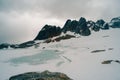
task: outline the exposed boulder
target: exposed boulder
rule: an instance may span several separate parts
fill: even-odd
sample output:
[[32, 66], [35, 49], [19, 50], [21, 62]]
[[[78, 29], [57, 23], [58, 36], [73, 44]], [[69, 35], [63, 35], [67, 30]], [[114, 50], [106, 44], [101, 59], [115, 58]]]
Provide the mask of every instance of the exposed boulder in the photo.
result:
[[19, 44], [11, 44], [10, 47], [11, 48], [15, 49], [20, 48], [26, 48], [34, 46], [36, 43], [33, 41], [29, 41]]
[[67, 20], [63, 28], [62, 27], [62, 32], [66, 33], [68, 31], [74, 32], [75, 33], [80, 34], [84, 36], [87, 36], [91, 34], [91, 33], [88, 26], [87, 25], [86, 19], [82, 17], [81, 17], [79, 21], [73, 20], [74, 21], [68, 20]]
[[79, 20], [79, 27], [80, 25], [82, 29], [83, 28], [87, 26], [86, 19], [83, 17], [82, 16]]
[[0, 49], [4, 49], [9, 47], [10, 45], [11, 44], [4, 43], [2, 44], [0, 44]]
[[10, 79], [8, 80], [73, 80], [71, 79], [66, 75], [62, 73], [57, 72], [53, 72], [45, 71], [40, 73], [36, 72], [30, 72], [22, 74], [21, 74], [14, 76], [10, 77]]
[[96, 23], [92, 21], [91, 20], [91, 24], [90, 22], [88, 23], [92, 25], [91, 29], [97, 32], [97, 31], [101, 30], [99, 29], [105, 30], [109, 29], [109, 24], [107, 23], [102, 19], [98, 20], [97, 19]]
[[71, 26], [71, 22], [73, 22], [69, 19], [68, 19], [62, 29], [62, 32], [66, 33], [69, 29], [70, 31], [69, 27]]
[[33, 41], [29, 41], [22, 43], [15, 47], [16, 48], [27, 48], [32, 46], [36, 43]]
[[15, 49], [19, 47], [19, 44], [13, 44], [9, 46], [11, 47], [9, 48], [11, 48]]
[[88, 26], [87, 25], [86, 19], [82, 17], [81, 17], [79, 21], [79, 23], [77, 29], [76, 28], [77, 32], [75, 33], [78, 33], [82, 35], [83, 36], [89, 36], [91, 33], [91, 31], [90, 31]]
[[62, 27], [62, 32], [66, 33], [67, 31], [76, 32], [76, 28], [78, 24], [78, 21], [74, 20], [72, 21], [69, 19], [68, 19], [65, 24], [63, 28]]
[[101, 27], [104, 25], [105, 21], [102, 19], [98, 20], [97, 20], [96, 24]]
[[118, 18], [114, 18], [110, 21], [109, 25], [113, 28], [120, 28], [120, 17], [116, 17]]
[[110, 29], [109, 28], [109, 24], [107, 23], [105, 23], [101, 29], [106, 30]]
[[87, 27], [90, 28], [92, 28], [90, 29], [96, 32], [100, 30], [100, 27], [93, 21], [87, 21]]
[[85, 18], [81, 17], [79, 20], [78, 25], [76, 29], [76, 33], [79, 33], [80, 35], [80, 31], [83, 30], [87, 29], [88, 27], [87, 28], [87, 23]]
[[37, 36], [34, 40], [42, 40], [54, 37], [55, 36], [57, 36], [61, 34], [61, 28], [59, 27], [49, 25], [45, 25], [41, 30]]
[[87, 26], [88, 28], [92, 28], [95, 24], [95, 22], [91, 20], [89, 21], [87, 21]]
[[89, 28], [87, 28], [85, 29], [80, 31], [80, 34], [83, 36], [89, 36], [91, 34], [91, 30], [90, 32]]
[[96, 26], [98, 26], [100, 29], [105, 30], [109, 29], [109, 24], [107, 23], [102, 19], [98, 20], [97, 19]]
[[79, 23], [79, 22], [75, 20], [74, 19], [71, 23], [70, 31], [73, 32], [77, 33], [76, 32], [76, 29]]
[[91, 29], [95, 31], [96, 32], [100, 30], [100, 27], [99, 26], [95, 24]]

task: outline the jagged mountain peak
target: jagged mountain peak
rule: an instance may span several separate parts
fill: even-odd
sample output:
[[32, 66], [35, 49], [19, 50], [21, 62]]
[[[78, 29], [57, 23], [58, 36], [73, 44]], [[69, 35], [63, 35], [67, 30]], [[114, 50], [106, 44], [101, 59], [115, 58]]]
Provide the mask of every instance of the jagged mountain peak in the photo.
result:
[[87, 21], [84, 17], [82, 17], [78, 20], [74, 20], [68, 19], [65, 23], [63, 27], [63, 28], [58, 27], [49, 25], [45, 25], [41, 30], [37, 36], [34, 40], [42, 40], [52, 37], [60, 35], [62, 32], [65, 33], [68, 31], [69, 31], [79, 34], [83, 36], [88, 36], [92, 33], [91, 32], [90, 30], [97, 31], [101, 30], [99, 29], [106, 30], [110, 28], [108, 27], [116, 28], [120, 28], [120, 17], [113, 18], [109, 23], [106, 22], [102, 19], [100, 19], [95, 22], [91, 20]]
[[[102, 19], [100, 19], [95, 22], [91, 20], [88, 20], [88, 21], [83, 17], [82, 17], [78, 20], [74, 20], [68, 19], [65, 23], [63, 27], [64, 28], [58, 27], [60, 26], [50, 25], [46, 24], [40, 31], [37, 36], [36, 36], [34, 40], [30, 41], [20, 44], [11, 44], [13, 45], [9, 44], [10, 45], [2, 44], [0, 45], [0, 49], [12, 47], [10, 48], [23, 48], [30, 47], [34, 45], [36, 45], [34, 41], [39, 40], [48, 40], [58, 36], [57, 40], [58, 38], [59, 40], [59, 35], [60, 37], [62, 33], [63, 34], [67, 34], [69, 31], [70, 32], [74, 35], [72, 36], [75, 36], [75, 34], [82, 36], [87, 36], [91, 35], [92, 31], [98, 32], [100, 30], [107, 30], [111, 27], [112, 28], [120, 28], [120, 17], [118, 17], [111, 19], [112, 20], [108, 23], [107, 23]], [[66, 36], [63, 36], [61, 37], [60, 38], [63, 38], [63, 40]], [[67, 35], [67, 36], [67, 37], [69, 36]]]
[[56, 26], [49, 25], [45, 25], [41, 30], [37, 36], [34, 40], [41, 40], [46, 39], [52, 37], [57, 36], [61, 34], [61, 28]]
[[61, 34], [61, 32], [66, 33], [68, 31], [69, 31], [79, 34], [83, 36], [89, 36], [91, 33], [90, 28], [91, 28], [96, 31], [100, 30], [98, 29], [96, 30], [95, 28], [100, 28], [101, 25], [102, 27], [105, 22], [104, 20], [98, 20], [96, 23], [92, 21], [93, 22], [88, 21], [83, 17], [82, 17], [78, 20], [74, 20], [68, 19], [65, 23], [63, 27], [64, 28], [59, 28], [55, 26], [47, 25], [44, 26], [41, 30], [37, 36], [34, 40], [42, 40], [52, 37], [57, 36]]

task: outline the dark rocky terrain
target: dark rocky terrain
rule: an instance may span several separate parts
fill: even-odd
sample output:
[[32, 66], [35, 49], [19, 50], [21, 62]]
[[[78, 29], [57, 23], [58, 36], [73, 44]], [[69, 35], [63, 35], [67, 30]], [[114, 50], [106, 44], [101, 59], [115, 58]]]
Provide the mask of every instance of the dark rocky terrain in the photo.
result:
[[59, 27], [49, 25], [45, 25], [41, 30], [37, 36], [34, 40], [42, 40], [54, 37], [55, 36], [57, 36], [61, 34], [61, 28]]
[[109, 25], [111, 26], [109, 27], [116, 28], [120, 28], [120, 17], [115, 17], [117, 18], [114, 18], [110, 21]]
[[21, 74], [14, 76], [10, 77], [10, 79], [8, 80], [73, 80], [71, 79], [66, 75], [62, 73], [57, 72], [53, 72], [45, 71], [40, 73], [36, 72], [30, 72], [22, 74]]
[[[109, 30], [109, 28], [120, 28], [120, 17], [113, 18], [110, 22], [106, 23], [108, 22], [106, 22], [102, 19], [98, 20], [95, 22], [91, 20], [87, 21], [84, 17], [82, 17], [78, 20], [80, 21], [74, 20], [72, 20], [68, 19], [65, 23], [63, 27], [63, 28], [51, 25], [45, 25], [40, 31], [33, 41], [30, 41], [19, 44], [8, 44], [6, 43], [0, 44], [0, 49], [9, 48], [9, 47], [14, 49], [21, 48], [27, 48], [35, 45], [38, 44], [34, 42], [37, 40], [47, 40], [47, 41], [51, 39], [49, 38], [53, 38], [53, 37], [61, 35], [61, 33], [67, 34], [66, 33], [69, 31], [75, 33], [73, 34], [78, 34], [82, 36], [87, 36], [91, 35], [91, 31], [95, 31], [96, 32], [102, 30]], [[63, 39], [65, 38], [61, 38], [59, 41]], [[58, 39], [55, 40], [58, 41]], [[49, 41], [52, 42], [54, 41]]]

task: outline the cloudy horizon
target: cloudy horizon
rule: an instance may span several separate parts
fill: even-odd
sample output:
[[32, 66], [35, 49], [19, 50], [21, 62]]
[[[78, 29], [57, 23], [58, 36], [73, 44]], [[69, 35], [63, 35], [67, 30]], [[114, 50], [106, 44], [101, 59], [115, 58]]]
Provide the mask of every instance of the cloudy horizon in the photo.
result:
[[80, 17], [84, 17], [88, 20], [92, 20], [96, 21], [98, 19], [103, 19], [106, 21], [110, 21], [112, 18], [120, 16], [119, 14], [120, 12], [120, 8], [119, 6], [120, 0], [48, 0], [18, 0], [0, 0], [0, 43], [8, 42], [13, 43], [18, 43], [26, 41], [31, 40], [35, 37], [42, 27], [46, 24], [61, 26], [62, 27], [67, 19], [77, 19], [77, 21]]

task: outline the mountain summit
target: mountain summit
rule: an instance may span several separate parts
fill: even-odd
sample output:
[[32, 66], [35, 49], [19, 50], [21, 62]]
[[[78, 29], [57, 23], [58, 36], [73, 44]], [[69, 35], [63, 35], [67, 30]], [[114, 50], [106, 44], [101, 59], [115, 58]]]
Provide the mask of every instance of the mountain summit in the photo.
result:
[[107, 30], [111, 27], [112, 28], [120, 28], [120, 17], [114, 18], [108, 23], [106, 22], [102, 19], [100, 19], [95, 22], [91, 20], [87, 21], [84, 17], [82, 17], [77, 21], [78, 20], [74, 20], [68, 19], [65, 23], [63, 27], [64, 28], [62, 28], [55, 26], [49, 25], [45, 25], [41, 30], [37, 36], [34, 40], [42, 40], [54, 37], [60, 35], [62, 33], [67, 33], [69, 31], [74, 33], [77, 34], [84, 36], [88, 36], [90, 35], [92, 30], [95, 31], [95, 32], [101, 30], [99, 29], [103, 30]]
[[[46, 24], [40, 31], [36, 37], [31, 41], [26, 42], [19, 44], [8, 44], [6, 43], [0, 44], [0, 49], [9, 48], [9, 47], [12, 48], [16, 49], [17, 48], [25, 48], [37, 45], [39, 43], [34, 42], [37, 40], [44, 40], [43, 44], [44, 43], [48, 43], [51, 42], [58, 41], [66, 39], [69, 39], [74, 37], [76, 36], [74, 34], [78, 34], [79, 35], [84, 36], [88, 36], [92, 34], [92, 31], [99, 32], [97, 31], [104, 30], [109, 30], [109, 28], [120, 28], [120, 17], [113, 18], [110, 22], [106, 23], [108, 22], [106, 22], [102, 19], [100, 19], [95, 22], [91, 20], [87, 21], [84, 17], [82, 17], [77, 21], [78, 20], [73, 20], [69, 19], [67, 20], [62, 28], [58, 26], [50, 25]], [[65, 33], [70, 32], [75, 33], [73, 34], [74, 35], [68, 35], [70, 34], [62, 36], [60, 35], [63, 34], [67, 34]], [[54, 37], [56, 37], [55, 39], [52, 40], [53, 36]], [[55, 36], [59, 36], [60, 37], [58, 37]]]

